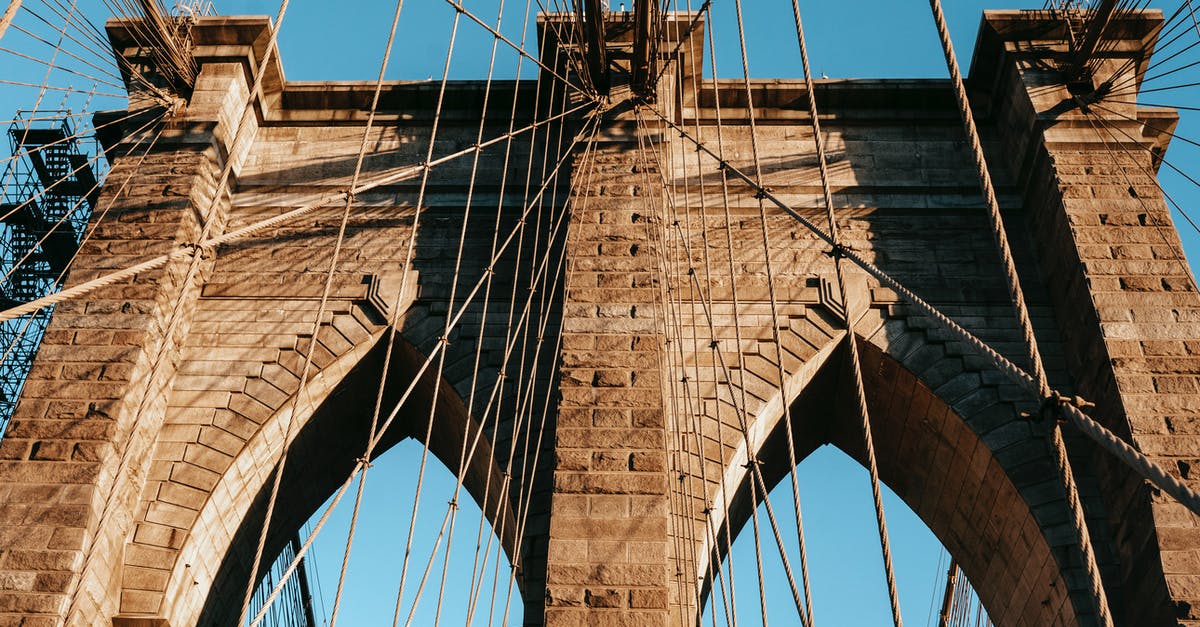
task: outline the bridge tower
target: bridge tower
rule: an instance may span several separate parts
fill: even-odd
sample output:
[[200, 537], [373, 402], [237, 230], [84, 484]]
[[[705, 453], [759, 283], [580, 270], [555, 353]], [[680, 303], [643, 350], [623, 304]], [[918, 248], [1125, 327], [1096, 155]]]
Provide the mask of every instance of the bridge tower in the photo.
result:
[[[190, 31], [195, 82], [159, 123], [129, 117], [104, 139], [111, 167], [90, 238], [72, 265], [66, 286], [84, 286], [58, 305], [0, 448], [0, 625], [186, 626], [235, 624], [247, 585], [327, 498], [396, 442], [414, 437], [456, 472], [514, 562], [528, 625], [663, 625], [694, 621], [712, 587], [713, 570], [766, 491], [816, 448], [829, 443], [866, 463], [847, 349], [857, 347], [880, 475], [956, 557], [998, 626], [1100, 624], [1069, 507], [1046, 436], [1055, 416], [892, 284], [854, 267], [841, 299], [830, 247], [772, 201], [818, 223], [824, 211], [805, 82], [703, 80], [704, 27], [688, 14], [668, 14], [652, 29], [631, 12], [588, 24], [606, 48], [583, 50], [544, 17], [538, 81], [385, 83], [289, 83], [272, 51], [270, 20], [256, 17], [198, 17]], [[1095, 402], [1091, 417], [1178, 479], [1193, 485], [1200, 452], [1200, 298], [1154, 175], [1176, 119], [1172, 110], [1088, 101], [1098, 86], [1061, 72], [1069, 26], [1040, 11], [986, 13], [970, 73], [971, 96], [1052, 386]], [[1027, 361], [950, 85], [942, 80], [822, 80], [816, 86], [844, 248], [894, 278], [1025, 369]], [[1200, 527], [1188, 509], [1067, 424], [1066, 438], [1104, 588], [1117, 625], [1200, 625]], [[1145, 61], [1163, 17], [1147, 11], [1111, 20], [1094, 62], [1129, 74]], [[128, 68], [151, 68], [161, 59], [137, 44], [136, 24], [114, 20], [107, 33]], [[131, 103], [153, 102], [152, 86], [130, 77]], [[591, 100], [568, 86], [585, 82], [608, 94]]]

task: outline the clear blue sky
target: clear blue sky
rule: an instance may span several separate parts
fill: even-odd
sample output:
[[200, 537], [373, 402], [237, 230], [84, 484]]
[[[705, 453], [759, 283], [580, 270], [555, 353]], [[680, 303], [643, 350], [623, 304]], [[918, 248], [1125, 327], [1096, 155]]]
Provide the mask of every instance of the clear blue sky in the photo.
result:
[[[828, 446], [800, 466], [806, 525], [810, 540], [816, 614], [822, 625], [869, 627], [890, 624], [865, 470]], [[840, 2], [802, 0], [814, 71], [834, 77], [944, 77], [946, 73], [926, 2], [883, 0]], [[380, 625], [392, 616], [399, 562], [420, 447], [409, 442], [395, 448], [371, 471], [364, 514], [350, 570], [350, 580], [340, 625]], [[290, 80], [370, 80], [376, 77], [394, 5], [385, 1], [345, 0], [338, 2], [294, 2], [284, 22], [281, 39], [282, 59]], [[906, 622], [925, 626], [943, 571], [938, 568], [939, 544], [906, 506], [889, 493], [887, 503]], [[407, 0], [389, 78], [418, 80], [441, 75], [452, 11], [443, 0]], [[800, 72], [788, 0], [746, 0], [751, 71], [757, 77], [796, 77]], [[450, 473], [432, 459], [418, 525], [420, 531], [406, 596], [410, 601], [454, 483]], [[466, 603], [460, 595], [466, 585], [459, 573], [470, 568], [479, 513], [469, 498], [463, 498], [451, 561], [454, 565], [442, 618], [448, 624], [461, 623]], [[945, 2], [961, 62], [967, 65], [983, 8], [1040, 8], [1040, 2], [958, 0]], [[315, 550], [324, 610], [330, 610], [349, 512], [346, 502], [321, 537]], [[491, 36], [467, 20], [462, 21], [452, 78], [483, 78]], [[731, 0], [715, 0], [720, 76], [733, 77], [741, 74]], [[739, 615], [744, 624], [753, 624], [757, 609], [750, 533], [745, 533], [735, 548], [735, 568], [739, 575]], [[796, 623], [777, 558], [768, 562], [773, 625]], [[1162, 177], [1169, 191], [1193, 214], [1200, 215], [1198, 189], [1164, 168]], [[222, 14], [275, 14], [279, 4], [262, 0], [227, 0], [216, 3]], [[42, 71], [4, 55], [0, 74], [39, 83]], [[521, 40], [523, 2], [508, 0], [502, 31], [515, 40]], [[0, 84], [0, 108], [6, 111], [31, 104], [32, 92]], [[435, 571], [413, 624], [431, 624], [438, 582]], [[1173, 105], [1200, 106], [1197, 90], [1171, 90], [1153, 101]], [[1168, 158], [1181, 166], [1200, 164], [1200, 151], [1177, 140]], [[465, 5], [485, 20], [495, 20], [497, 0], [467, 1]], [[1200, 137], [1200, 121], [1195, 113], [1186, 113], [1177, 133], [1186, 137]], [[516, 56], [501, 46], [497, 77], [513, 77]], [[1192, 259], [1200, 253], [1196, 232], [1177, 219]], [[50, 83], [79, 86], [86, 80], [59, 74]], [[104, 12], [95, 1], [83, 3], [93, 20], [102, 20]], [[791, 500], [785, 488], [773, 496], [781, 508]], [[19, 48], [20, 36], [9, 35], [2, 45]], [[1194, 68], [1176, 83], [1200, 80]], [[519, 600], [514, 602], [510, 624], [519, 622]], [[58, 106], [60, 96], [52, 94], [45, 102]], [[536, 49], [531, 28], [528, 49]], [[80, 98], [71, 98], [71, 106], [80, 107]], [[534, 76], [527, 62], [524, 77]]]

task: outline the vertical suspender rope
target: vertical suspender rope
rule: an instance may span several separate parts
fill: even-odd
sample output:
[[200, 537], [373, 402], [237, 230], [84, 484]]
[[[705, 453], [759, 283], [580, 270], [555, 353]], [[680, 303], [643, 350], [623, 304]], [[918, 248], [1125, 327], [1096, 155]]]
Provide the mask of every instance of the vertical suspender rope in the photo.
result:
[[[648, 213], [647, 230], [651, 235], [647, 238], [656, 251], [651, 267], [658, 289], [658, 307], [654, 308], [653, 320], [656, 332], [666, 339], [666, 349], [660, 342], [655, 345], [659, 371], [665, 374], [671, 372], [673, 367], [671, 345], [680, 346], [683, 335], [678, 321], [674, 317], [678, 310], [675, 305], [675, 291], [671, 288], [668, 273], [667, 239], [665, 210], [670, 210], [674, 216], [674, 199], [663, 175], [663, 166], [655, 152], [652, 157], [660, 178], [658, 187], [662, 195], [655, 203], [654, 186], [648, 171], [651, 166], [651, 148], [646, 138], [644, 119], [638, 114], [635, 120], [637, 130], [638, 152], [644, 166], [641, 173], [648, 192], [643, 197], [643, 205]], [[678, 427], [680, 412], [675, 393], [667, 393], [660, 401], [667, 433], [662, 442], [664, 457], [668, 470], [667, 493], [675, 567], [675, 581], [679, 610], [676, 615], [682, 627], [686, 624], [684, 606], [693, 599], [684, 589], [683, 575], [687, 557], [681, 546], [682, 541], [694, 547], [694, 520], [686, 523], [687, 537], [683, 536], [681, 520], [691, 518], [688, 514], [694, 499], [690, 477], [685, 473], [680, 459], [682, 436]], [[671, 443], [670, 436], [676, 436], [680, 439]], [[650, 228], [650, 224], [657, 224], [658, 229]]]
[[835, 247], [834, 263], [839, 293], [842, 302], [856, 403], [863, 433], [877, 524], [893, 621], [896, 627], [902, 627], [902, 619], [882, 496], [875, 450], [857, 343], [853, 327], [854, 320], [845, 280], [845, 275], [842, 256], [836, 253], [840, 244], [840, 239], [829, 178], [828, 166], [821, 129], [814, 87], [798, 3], [792, 0], [792, 5], [809, 105], [809, 112], [813, 131], [830, 239]]
[[[704, 445], [707, 438], [703, 405], [699, 358], [702, 353], [696, 321], [700, 318], [697, 301], [704, 297], [696, 278], [695, 257], [688, 238], [693, 231], [691, 201], [688, 195], [691, 185], [685, 182], [685, 218], [684, 233], [678, 236], [684, 243], [689, 273], [695, 280], [689, 286], [691, 292], [689, 318], [692, 329], [692, 351], [695, 357], [693, 367], [696, 406], [690, 414], [695, 424], [693, 435], [695, 451], [705, 492], [702, 496], [706, 507], [704, 524], [705, 538], [709, 548], [708, 555], [704, 556], [707, 567], [707, 577], [711, 587], [715, 583], [721, 586], [723, 605], [727, 623], [731, 623], [728, 597], [725, 593], [720, 561], [712, 559], [713, 548], [717, 543], [716, 530], [712, 528], [712, 508], [708, 506], [708, 463]], [[707, 231], [707, 210], [704, 172], [698, 168], [699, 228], [706, 282], [711, 290], [711, 264]], [[712, 0], [705, 0], [686, 32], [681, 35], [675, 49], [675, 59], [678, 72], [683, 73], [683, 40], [688, 42], [688, 59], [695, 59], [695, 47], [690, 33], [705, 18]], [[698, 80], [693, 80], [690, 86], [693, 103], [699, 103]], [[698, 577], [695, 583], [698, 612], [702, 612], [700, 581]], [[681, 160], [686, 170], [689, 151], [682, 151]], [[720, 384], [714, 368], [712, 382], [714, 389]], [[693, 116], [698, 133], [700, 128], [699, 116]], [[692, 13], [691, 0], [687, 0], [687, 13]], [[660, 78], [668, 67], [665, 63], [660, 70]], [[715, 626], [717, 613], [714, 608], [712, 618]], [[693, 554], [693, 560], [698, 561], [700, 556]], [[701, 163], [697, 154], [697, 167]], [[715, 598], [715, 591], [709, 596]]]
[[[1028, 360], [1041, 398], [1048, 399], [1052, 394], [1005, 230], [999, 206], [950, 37], [940, 0], [930, 0], [931, 9], [953, 85], [956, 100], [971, 149], [996, 243], [1003, 264], [1011, 301], [1015, 309], [1028, 352]], [[1075, 479], [1058, 421], [1054, 420], [1050, 426], [1049, 443], [1064, 491], [1096, 612], [1103, 627], [1112, 627], [1112, 617]]]
[[[729, 282], [735, 320], [734, 328], [739, 365], [744, 365], [744, 358], [741, 351], [740, 325], [737, 319], [739, 309], [737, 283], [732, 241], [729, 186], [727, 179], [722, 172], [721, 187], [724, 230], [729, 273]], [[714, 25], [711, 10], [705, 14], [710, 65], [713, 73], [713, 91], [716, 122], [717, 149], [723, 161], [725, 152], [718, 80]], [[737, 624], [736, 583], [733, 560], [729, 559], [725, 569], [729, 593], [733, 627]], [[714, 419], [717, 425], [719, 451], [723, 462], [725, 453], [724, 424], [720, 414], [719, 386]], [[727, 515], [722, 517], [722, 529], [724, 533], [727, 552], [732, 552], [734, 538], [731, 523]], [[724, 355], [716, 338], [716, 332], [712, 331], [711, 351], [714, 358], [724, 366]], [[725, 501], [719, 504], [723, 511], [727, 512], [732, 501], [731, 491], [722, 489], [721, 493]], [[726, 386], [731, 388], [733, 384], [725, 367]], [[729, 392], [731, 400], [735, 397], [730, 388]], [[739, 418], [735, 405], [735, 418]]]
[[[370, 134], [374, 126], [384, 79], [389, 62], [404, 1], [397, 0], [393, 18], [373, 94], [371, 106], [361, 140], [351, 185], [352, 190], [357, 185], [366, 153]], [[339, 613], [348, 568], [369, 467], [370, 451], [363, 456], [364, 465], [358, 484], [336, 588], [333, 605], [329, 621], [329, 627], [335, 627]], [[379, 403], [376, 402], [371, 425], [373, 438], [379, 415]], [[377, 398], [381, 398], [386, 379], [381, 377]], [[353, 202], [354, 196], [348, 194], [346, 202], [347, 212]], [[385, 361], [390, 360], [390, 351], [385, 357]], [[417, 233], [413, 232], [409, 238], [415, 238]], [[315, 333], [312, 339], [315, 345], [316, 337]], [[404, 268], [405, 274], [407, 269], [407, 264]]]
[[[708, 565], [708, 576], [711, 587], [719, 587], [721, 595], [721, 602], [727, 626], [736, 627], [736, 621], [732, 614], [731, 603], [731, 595], [726, 585], [726, 569], [722, 567], [721, 560], [714, 560], [715, 549], [719, 544], [719, 530], [713, 526], [711, 513], [715, 508], [709, 507], [706, 513], [705, 529], [709, 550], [705, 558]], [[700, 230], [703, 249], [703, 260], [706, 286], [712, 291], [712, 265], [708, 235], [708, 214], [705, 189], [706, 185], [700, 157], [696, 152], [696, 161], [700, 190], [699, 194], [700, 208]], [[696, 421], [699, 426], [697, 436], [697, 454], [700, 458], [703, 470], [707, 465], [704, 443], [706, 439], [704, 430], [705, 418], [700, 407], [697, 411]], [[715, 417], [719, 456], [723, 458], [724, 448], [721, 434], [723, 427], [720, 421], [719, 403], [716, 404], [717, 410]], [[701, 396], [699, 365], [700, 347], [695, 345], [698, 403]], [[710, 3], [706, 0], [695, 19], [696, 23], [708, 19]], [[694, 293], [703, 299], [704, 293], [693, 270], [689, 269], [694, 285]], [[699, 80], [693, 80], [691, 86], [693, 101], [699, 107]], [[688, 32], [689, 58], [697, 58], [694, 44]], [[719, 389], [720, 382], [715, 368], [713, 368], [712, 384], [714, 391]], [[693, 327], [698, 316], [696, 310], [696, 299], [693, 297], [691, 314]], [[697, 134], [702, 131], [698, 114], [693, 119]], [[711, 613], [712, 625], [716, 627], [717, 613], [715, 609]], [[691, 12], [691, 0], [687, 0], [688, 11]], [[714, 589], [710, 594], [710, 599], [717, 594]], [[703, 66], [703, 54], [700, 59]], [[694, 337], [698, 338], [698, 334], [694, 333]]]
[[[725, 229], [733, 304], [734, 324], [739, 373], [740, 408], [731, 389], [730, 395], [746, 450], [748, 478], [750, 483], [752, 531], [754, 535], [760, 609], [764, 625], [767, 618], [767, 612], [762, 567], [762, 553], [758, 519], [757, 483], [763, 485], [763, 499], [785, 569], [790, 590], [802, 623], [806, 623], [807, 619], [804, 609], [775, 520], [756, 455], [751, 445], [746, 410], [748, 405], [745, 381], [747, 369], [743, 348], [739, 315], [740, 306], [736, 289], [736, 278], [732, 226], [726, 180], [722, 176], [725, 212]], [[716, 61], [714, 36], [710, 28], [710, 54], [714, 71], [714, 100], [719, 103], [718, 86], [715, 76]], [[719, 150], [724, 153], [724, 139], [719, 104], [717, 108], [717, 130]], [[736, 5], [738, 12], [739, 39], [743, 44], [742, 60], [745, 67], [744, 32], [740, 21], [740, 2]], [[713, 337], [715, 352], [724, 367], [724, 358], [714, 332]], [[726, 379], [730, 387], [734, 385], [726, 367]], [[728, 547], [732, 550], [732, 538], [728, 538]], [[728, 526], [728, 515], [725, 519]], [[726, 532], [730, 531], [727, 525]]]

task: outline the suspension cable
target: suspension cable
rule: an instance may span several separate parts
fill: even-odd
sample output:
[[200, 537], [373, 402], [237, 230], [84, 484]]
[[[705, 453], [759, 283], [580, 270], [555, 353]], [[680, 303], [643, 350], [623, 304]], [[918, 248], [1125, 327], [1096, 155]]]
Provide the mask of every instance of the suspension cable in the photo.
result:
[[[946, 331], [989, 361], [997, 370], [1036, 398], [1041, 398], [1039, 386], [1032, 376], [882, 270], [846, 246], [835, 245], [829, 235], [803, 215], [781, 200], [771, 191], [757, 185], [752, 178], [723, 159], [716, 153], [664, 116], [666, 122], [701, 151], [719, 163], [722, 169], [753, 188], [828, 245], [838, 254], [843, 256], [875, 278]], [[1077, 428], [1111, 454], [1194, 513], [1200, 516], [1200, 494], [1102, 425], [1083, 412], [1081, 408], [1092, 405], [1082, 398], [1067, 396], [1051, 389], [1051, 399]]]
[[[846, 282], [842, 256], [834, 255], [835, 276], [843, 309], [843, 321], [846, 328], [847, 340], [857, 411], [863, 434], [874, 507], [893, 622], [898, 627], [902, 627], [902, 618], [883, 501], [873, 436], [854, 324], [854, 318]], [[812, 76], [799, 6], [796, 0], [792, 0], [793, 13], [803, 70], [815, 147], [817, 153], [822, 192], [830, 238], [835, 247], [841, 246], [838, 226], [831, 189], [827, 158], [816, 99], [815, 86]], [[753, 107], [751, 103], [750, 110], [753, 119]]]
[[[959, 69], [940, 0], [930, 0], [933, 17], [951, 78], [958, 107], [969, 143], [986, 205], [995, 241], [1003, 266], [1010, 298], [1016, 314], [1028, 353], [1027, 358], [1041, 398], [1051, 398], [1051, 390], [1007, 235], [1000, 209], [968, 98]], [[1052, 421], [1048, 438], [1075, 532], [1081, 558], [1088, 577], [1092, 600], [1101, 624], [1106, 627], [1113, 626], [1111, 612], [1077, 486], [1060, 426], [1057, 421]]]

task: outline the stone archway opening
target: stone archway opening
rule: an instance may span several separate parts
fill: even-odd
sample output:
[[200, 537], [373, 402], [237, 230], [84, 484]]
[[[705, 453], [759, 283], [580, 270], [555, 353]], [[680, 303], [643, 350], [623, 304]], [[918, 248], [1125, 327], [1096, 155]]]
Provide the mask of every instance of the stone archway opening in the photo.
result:
[[[491, 540], [490, 558], [493, 567], [498, 553], [506, 576], [517, 535], [511, 496], [505, 492], [503, 472], [497, 468], [487, 438], [480, 439], [475, 452], [461, 471], [450, 472], [460, 467], [463, 443], [480, 429], [453, 388], [443, 381], [432, 413], [434, 378], [428, 373], [420, 379], [372, 455], [372, 465], [387, 460], [384, 472], [367, 471], [367, 486], [379, 485], [371, 493], [387, 500], [389, 491], [408, 491], [409, 514], [391, 524], [399, 550], [394, 572], [400, 572], [418, 469], [431, 416], [433, 421], [425, 462], [425, 476], [432, 484], [420, 501], [427, 514], [436, 512], [436, 525], [454, 509], [457, 528], [469, 527], [472, 545], [483, 520], [482, 543]], [[311, 415], [304, 416], [291, 445], [288, 460], [303, 460], [285, 465], [256, 580], [261, 582], [271, 564], [271, 557], [284, 553], [298, 530], [320, 518], [334, 495], [343, 492], [337, 509], [345, 513], [353, 509], [360, 473], [355, 481], [346, 483], [366, 447], [386, 343], [381, 342], [350, 370]], [[222, 625], [236, 623], [271, 489], [268, 479], [261, 477], [253, 503], [239, 519], [238, 512], [212, 512], [234, 530], [230, 539], [219, 548], [225, 550], [218, 569], [211, 577], [195, 625]], [[384, 391], [382, 420], [418, 372], [424, 355], [400, 340], [393, 352], [391, 373]], [[410, 557], [406, 613], [430, 558], [414, 550]], [[335, 558], [339, 568], [347, 537], [335, 529], [322, 531], [327, 546], [342, 545]], [[437, 594], [440, 580], [433, 576], [425, 585], [423, 606], [434, 607], [429, 599]], [[448, 505], [457, 482], [456, 475], [463, 477], [454, 508]], [[513, 592], [519, 604], [521, 581], [513, 581]], [[446, 543], [442, 541], [436, 561], [443, 562]], [[507, 577], [497, 586], [497, 595], [508, 589]], [[177, 607], [176, 614], [190, 623], [185, 616], [189, 609]], [[255, 455], [255, 448], [250, 445], [242, 455]], [[371, 579], [382, 582], [388, 579], [376, 573]], [[331, 576], [334, 590], [338, 574], [336, 568]], [[462, 550], [462, 538], [453, 546]], [[332, 595], [326, 608], [332, 611]], [[456, 606], [466, 608], [465, 599]]]
[[[977, 588], [995, 626], [1034, 624], [1045, 625], [1076, 624], [1076, 614], [1055, 555], [1030, 508], [1004, 468], [970, 424], [914, 374], [880, 348], [859, 339], [881, 482], [890, 496], [884, 500], [890, 526], [908, 529], [903, 537], [892, 537], [894, 564], [898, 569], [911, 532], [921, 539], [916, 552], [936, 557], [939, 542], [954, 558]], [[870, 531], [864, 550], [874, 561], [856, 577], [882, 585], [883, 573], [858, 418], [855, 412], [843, 345], [831, 357], [791, 403], [796, 453], [802, 477], [808, 459], [821, 460], [813, 466], [829, 465], [829, 453], [844, 467], [837, 472], [814, 472], [814, 476], [836, 498], [824, 502], [829, 506], [865, 503], [865, 520]], [[743, 571], [741, 586], [757, 604], [756, 569], [749, 484], [744, 481], [731, 498], [727, 533], [734, 541], [718, 540], [715, 558], [726, 564], [728, 555], [735, 554], [734, 569]], [[757, 454], [779, 521], [794, 520], [784, 426], [778, 419]], [[715, 607], [719, 622], [723, 612], [720, 585], [707, 573], [700, 573], [706, 618]], [[786, 579], [782, 575], [766, 578], [780, 587], [775, 592], [775, 605], [796, 614]], [[759, 512], [762, 554], [780, 560], [764, 511]], [[738, 568], [739, 543], [749, 542], [750, 568]], [[788, 545], [796, 546], [794, 521], [783, 531]], [[916, 576], [928, 580], [946, 574], [933, 568]], [[888, 622], [886, 588], [881, 588], [884, 622]], [[800, 581], [798, 555], [791, 557], [797, 585]], [[801, 483], [802, 507], [807, 506], [805, 483]], [[917, 607], [929, 602], [929, 594], [921, 594]], [[820, 536], [807, 539], [809, 545], [822, 542]], [[905, 608], [905, 619], [921, 619], [924, 613], [911, 617]], [[902, 604], [910, 605], [900, 590]]]
[[[357, 482], [331, 514], [304, 561], [316, 624], [327, 624], [337, 604], [339, 623], [350, 625], [385, 624], [398, 612], [401, 623], [413, 615], [413, 624], [434, 624], [435, 618], [448, 624], [467, 624], [470, 618], [482, 624], [496, 624], [503, 616], [511, 624], [521, 624], [524, 606], [516, 580], [510, 577], [509, 556], [497, 538], [498, 533], [475, 500], [461, 490], [454, 509], [448, 502], [458, 482], [450, 468], [434, 455], [428, 455], [419, 500], [416, 491], [416, 478], [421, 471], [424, 444], [408, 437], [377, 457], [369, 471], [355, 527], [351, 553], [340, 602], [335, 599], [352, 519]], [[298, 538], [307, 538], [332, 502], [330, 497], [299, 530]], [[410, 523], [415, 530], [407, 568], [403, 567]], [[277, 580], [267, 575], [258, 590], [263, 593]], [[294, 611], [294, 603], [281, 606], [279, 616]], [[402, 600], [397, 604], [402, 576], [405, 580]], [[453, 529], [447, 524], [453, 508]]]

